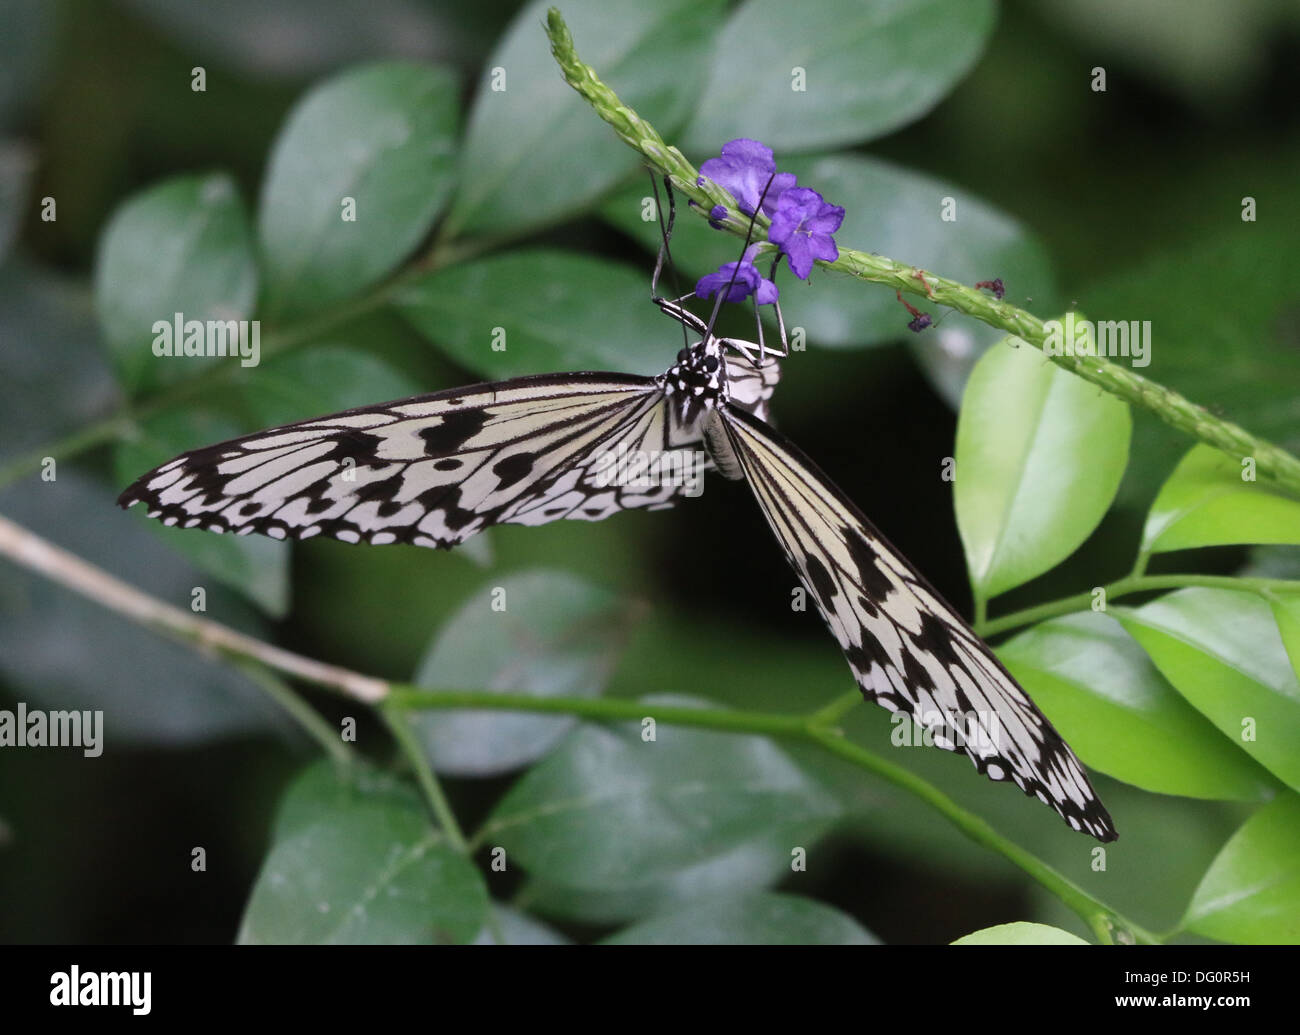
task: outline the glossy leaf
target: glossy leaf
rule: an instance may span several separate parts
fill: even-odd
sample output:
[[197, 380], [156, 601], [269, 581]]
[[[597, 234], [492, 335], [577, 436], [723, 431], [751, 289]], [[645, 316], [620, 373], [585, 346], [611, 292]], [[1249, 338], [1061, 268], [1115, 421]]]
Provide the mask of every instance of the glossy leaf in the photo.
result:
[[953, 945], [1085, 945], [1091, 944], [1069, 932], [1044, 924], [1025, 922], [1014, 922], [982, 929], [953, 941]]
[[1184, 929], [1222, 941], [1253, 944], [1300, 944], [1300, 797], [1288, 792], [1254, 814], [1226, 844], [1196, 890], [1183, 921]]
[[1300, 590], [1271, 590], [1270, 605], [1283, 643], [1294, 670], [1300, 676]]
[[[539, 570], [511, 573], [476, 593], [440, 628], [418, 668], [413, 682], [427, 688], [471, 689], [530, 694], [540, 697], [595, 697], [601, 693], [630, 631], [631, 613], [625, 600], [564, 572]], [[436, 771], [461, 776], [490, 776], [521, 768], [546, 754], [575, 724], [574, 718], [486, 710], [474, 711], [410, 713], [410, 720]]]
[[710, 904], [703, 904], [635, 924], [604, 940], [604, 945], [878, 945], [878, 940], [847, 914], [822, 903], [790, 894], [760, 893], [748, 897]]
[[243, 320], [252, 315], [257, 294], [258, 277], [250, 225], [233, 180], [224, 173], [174, 178], [135, 195], [116, 210], [101, 237], [95, 267], [95, 304], [101, 328], [123, 387], [134, 393], [187, 379], [212, 366], [239, 364], [240, 358], [177, 355], [182, 345], [172, 333], [165, 342], [174, 348], [171, 356], [154, 355], [155, 322], [173, 326], [178, 312], [184, 321]]
[[863, 143], [917, 119], [935, 105], [972, 68], [993, 29], [995, 8], [991, 0], [897, 0], [891, 3], [857, 3], [850, 0], [810, 0], [794, 5], [776, 0], [752, 0], [738, 7], [719, 36], [708, 66], [711, 74], [697, 113], [684, 135], [690, 148], [716, 147], [737, 136], [756, 138], [775, 148], [803, 151]]
[[417, 279], [394, 295], [399, 311], [439, 349], [485, 378], [499, 379], [531, 373], [587, 370], [628, 372], [652, 376], [665, 371], [682, 345], [681, 326], [664, 316], [649, 300], [649, 273], [588, 256], [541, 250], [518, 251], [452, 266]]
[[1243, 463], [1210, 446], [1198, 444], [1189, 451], [1162, 488], [1147, 517], [1142, 546], [1144, 553], [1240, 543], [1263, 544], [1300, 544], [1300, 502], [1272, 488], [1270, 483], [1243, 478]]
[[[836, 817], [838, 804], [768, 739], [657, 725], [654, 741], [643, 739], [642, 724], [609, 727], [581, 726], [545, 760], [530, 770], [494, 809], [482, 835], [488, 844], [500, 845], [529, 875], [573, 888], [612, 889], [657, 881], [725, 854], [754, 839], [772, 824]], [[646, 717], [654, 717], [656, 704], [684, 704], [685, 699], [665, 697], [645, 701]], [[788, 865], [789, 847], [781, 856]]]
[[268, 285], [268, 308], [276, 317], [302, 313], [355, 295], [394, 269], [425, 235], [449, 195], [452, 186], [458, 116], [456, 78], [445, 69], [402, 62], [382, 62], [351, 69], [313, 89], [291, 113], [272, 150], [259, 205], [259, 237]]
[[977, 598], [994, 596], [1042, 574], [1070, 555], [1100, 523], [1120, 483], [1127, 459], [1131, 424], [1128, 406], [1048, 361], [1040, 352], [1011, 340], [989, 351], [976, 365], [964, 394], [957, 429], [955, 507], [971, 582]]
[[[468, 125], [459, 175], [460, 184], [449, 220], [448, 233], [512, 233], [554, 222], [582, 209], [639, 166], [639, 156], [620, 141], [558, 73], [543, 30], [550, 0], [537, 0], [523, 8], [486, 65]], [[724, 13], [721, 0], [673, 0], [649, 5], [630, 0], [569, 0], [562, 10], [581, 56], [621, 97], [669, 139], [697, 99], [707, 67], [708, 44]]]
[[1300, 681], [1291, 665], [1269, 605], [1253, 592], [1191, 587], [1167, 595], [1136, 609], [1113, 607], [1112, 612], [1139, 643], [1177, 690], [1237, 745], [1289, 786], [1300, 787]]
[[1181, 697], [1118, 622], [1106, 615], [1086, 612], [1037, 624], [996, 649], [999, 657], [1088, 766], [1152, 792], [1215, 799], [1258, 800], [1276, 788], [1275, 780]]
[[430, 827], [424, 810], [415, 802], [403, 801], [388, 787], [368, 779], [345, 791], [307, 770], [308, 788], [294, 795], [292, 821], [281, 825], [252, 891], [237, 940], [242, 944], [349, 944], [469, 942], [480, 932], [488, 906], [486, 887], [473, 864]]

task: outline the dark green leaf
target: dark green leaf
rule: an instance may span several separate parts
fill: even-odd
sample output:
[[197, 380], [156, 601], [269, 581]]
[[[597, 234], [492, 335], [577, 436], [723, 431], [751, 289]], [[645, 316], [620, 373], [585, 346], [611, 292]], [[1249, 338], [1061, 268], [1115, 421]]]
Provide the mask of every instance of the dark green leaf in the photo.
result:
[[[560, 77], [543, 30], [549, 0], [536, 0], [521, 11], [499, 46], [487, 61], [468, 127], [459, 174], [460, 184], [449, 220], [448, 232], [510, 234], [554, 222], [587, 206], [638, 166], [640, 159]], [[671, 0], [649, 5], [631, 0], [567, 0], [562, 11], [582, 58], [631, 106], [669, 136], [686, 117], [706, 74], [709, 42], [724, 13], [721, 0]]]
[[1253, 592], [1191, 587], [1168, 595], [1136, 609], [1115, 607], [1111, 609], [1177, 690], [1236, 744], [1291, 787], [1300, 787], [1300, 682], [1291, 666], [1269, 604]]
[[[835, 801], [773, 744], [763, 737], [730, 735], [660, 724], [654, 740], [644, 740], [641, 724], [603, 728], [583, 725], [512, 788], [492, 813], [481, 837], [488, 844], [505, 846], [508, 856], [535, 877], [573, 888], [611, 889], [648, 884], [717, 858], [758, 837], [773, 824], [833, 818], [839, 813]], [[646, 717], [654, 717], [656, 705], [691, 703], [684, 699], [667, 697], [645, 702]], [[792, 844], [780, 855], [788, 865]]]
[[242, 362], [242, 358], [185, 356], [178, 354], [182, 344], [170, 333], [165, 341], [174, 350], [172, 355], [156, 356], [153, 344], [161, 339], [162, 324], [173, 326], [178, 313], [186, 321], [240, 321], [251, 316], [256, 298], [258, 275], [248, 219], [232, 178], [224, 174], [177, 177], [136, 195], [117, 209], [102, 235], [95, 267], [95, 297], [99, 321], [123, 386], [133, 393], [186, 379], [209, 367]]
[[788, 894], [760, 893], [743, 898], [717, 903], [700, 905], [638, 923], [603, 941], [608, 945], [878, 945], [878, 940], [847, 914], [819, 902]]
[[[416, 672], [414, 683], [428, 688], [469, 689], [531, 694], [541, 697], [592, 697], [600, 695], [628, 635], [631, 616], [627, 603], [610, 593], [563, 572], [541, 570], [511, 573], [476, 593], [439, 631]], [[574, 725], [575, 719], [486, 710], [478, 711], [411, 713], [411, 727], [420, 737], [436, 771], [462, 776], [491, 776], [525, 766], [546, 754]]]
[[[393, 270], [423, 238], [451, 191], [457, 127], [457, 83], [446, 69], [399, 62], [385, 62], [351, 69], [313, 89], [291, 114], [274, 147], [260, 200], [259, 237], [266, 269], [269, 307], [276, 316], [303, 313], [355, 295]], [[354, 219], [345, 218], [347, 198], [355, 204]]]
[[1215, 799], [1258, 800], [1277, 786], [1272, 778], [1180, 696], [1114, 618], [1087, 612], [1038, 624], [999, 647], [996, 653], [1077, 753], [1091, 767], [1149, 791]]
[[756, 138], [776, 149], [807, 151], [866, 142], [912, 121], [929, 111], [972, 68], [993, 28], [995, 7], [991, 0], [896, 0], [890, 3], [862, 3], [851, 0], [805, 0], [797, 5], [775, 0], [750, 0], [737, 9], [718, 38], [709, 66], [711, 74], [698, 111], [684, 135], [689, 147], [700, 150], [715, 149], [734, 137]]
[[1300, 944], [1300, 796], [1287, 792], [1272, 803], [1260, 809], [1229, 840], [1197, 888], [1183, 920], [1183, 928], [1220, 941], [1254, 944]]
[[603, 260], [556, 251], [518, 251], [449, 267], [417, 279], [394, 296], [397, 306], [416, 328], [451, 357], [482, 376], [497, 379], [541, 372], [604, 370], [653, 375], [664, 372], [682, 343], [680, 328], [661, 313], [648, 299], [649, 274]]
[[[237, 940], [242, 944], [418, 944], [470, 942], [479, 932], [489, 907], [485, 885], [470, 860], [453, 849], [431, 828], [420, 805], [394, 794], [391, 787], [367, 777], [345, 792], [309, 769], [303, 778], [311, 783], [292, 797], [292, 821], [280, 823], [276, 839], [253, 888]], [[346, 772], [337, 783], [349, 780]]]
[[991, 350], [978, 362], [965, 390], [957, 430], [955, 508], [971, 581], [977, 598], [987, 598], [1019, 585], [1052, 568], [1082, 544], [1104, 516], [1122, 477], [1127, 459], [1131, 424], [1128, 406], [1046, 360], [1040, 352], [1008, 342]]

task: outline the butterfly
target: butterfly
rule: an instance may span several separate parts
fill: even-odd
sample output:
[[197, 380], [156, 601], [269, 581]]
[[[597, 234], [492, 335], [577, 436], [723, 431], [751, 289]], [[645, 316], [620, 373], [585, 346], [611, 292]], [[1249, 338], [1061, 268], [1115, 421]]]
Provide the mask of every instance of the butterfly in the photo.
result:
[[657, 458], [685, 455], [726, 478], [746, 481], [779, 544], [842, 649], [865, 698], [922, 724], [939, 748], [965, 751], [978, 771], [994, 781], [1010, 780], [1057, 811], [1072, 828], [1108, 842], [1118, 834], [1071, 749], [977, 635], [812, 461], [768, 423], [770, 402], [780, 376], [779, 362], [765, 344], [717, 336], [682, 303], [657, 297], [659, 308], [699, 336], [657, 377], [588, 372], [528, 376], [428, 394], [306, 420], [185, 453], [139, 478], [118, 499], [123, 508], [142, 502], [149, 516], [168, 525], [297, 540], [323, 536], [346, 542], [452, 548], [477, 532], [497, 524], [539, 525], [562, 519], [598, 521], [624, 510], [672, 507], [692, 483], [685, 477], [611, 477], [611, 457], [645, 457], [639, 475]]

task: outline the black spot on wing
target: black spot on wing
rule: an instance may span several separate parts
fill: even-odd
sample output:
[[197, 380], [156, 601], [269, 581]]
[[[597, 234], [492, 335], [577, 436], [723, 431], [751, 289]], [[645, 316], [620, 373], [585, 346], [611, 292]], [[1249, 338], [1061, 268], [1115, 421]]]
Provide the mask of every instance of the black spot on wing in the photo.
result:
[[481, 409], [466, 409], [445, 414], [439, 423], [421, 429], [418, 434], [424, 441], [426, 454], [430, 456], [446, 456], [461, 449], [467, 441], [482, 429], [487, 419], [487, 412]]
[[819, 558], [813, 554], [806, 554], [804, 558], [807, 571], [814, 591], [819, 599], [829, 604], [837, 594], [837, 587], [828, 570]]
[[376, 456], [382, 440], [376, 435], [354, 429], [347, 429], [330, 434], [335, 444], [329, 459], [336, 460], [350, 459], [357, 463], [369, 462]]
[[492, 471], [500, 480], [495, 491], [508, 489], [524, 478], [532, 471], [535, 458], [534, 454], [526, 452], [517, 452], [502, 459], [493, 465]]
[[867, 539], [863, 536], [850, 534], [846, 538], [848, 550], [857, 570], [859, 580], [868, 598], [877, 601], [883, 601], [893, 588], [893, 583], [878, 562], [878, 554]]

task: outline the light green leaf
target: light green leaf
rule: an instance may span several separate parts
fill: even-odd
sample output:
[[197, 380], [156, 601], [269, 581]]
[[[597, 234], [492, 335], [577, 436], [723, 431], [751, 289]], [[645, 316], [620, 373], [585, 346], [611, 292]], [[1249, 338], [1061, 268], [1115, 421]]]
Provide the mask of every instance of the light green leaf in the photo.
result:
[[1149, 791], [1213, 799], [1258, 800], [1277, 787], [1271, 776], [1181, 697], [1118, 622], [1106, 615], [1086, 612], [1038, 624], [997, 648], [998, 656], [1080, 756], [1091, 767]]
[[[613, 594], [563, 572], [539, 570], [513, 573], [478, 592], [439, 630], [418, 668], [413, 682], [422, 687], [527, 693], [542, 697], [594, 697], [600, 695], [621, 653], [632, 623], [629, 605]], [[419, 736], [436, 771], [461, 776], [490, 776], [521, 768], [546, 754], [575, 725], [575, 719], [484, 710], [474, 711], [409, 713], [411, 728]]]
[[1176, 689], [1222, 732], [1281, 780], [1295, 788], [1300, 786], [1300, 682], [1291, 666], [1269, 604], [1253, 592], [1191, 587], [1172, 593], [1136, 609], [1114, 607], [1110, 609]]
[[1300, 590], [1287, 590], [1275, 589], [1270, 591], [1269, 602], [1285, 648], [1296, 674], [1300, 675]]
[[1048, 925], [1028, 922], [1013, 922], [979, 930], [954, 941], [953, 945], [1086, 945], [1091, 944], [1071, 933]]
[[275, 841], [254, 886], [237, 939], [242, 944], [423, 944], [472, 941], [482, 927], [488, 907], [486, 887], [472, 863], [429, 826], [425, 813], [416, 802], [405, 801], [385, 783], [366, 776], [350, 787], [340, 787], [352, 778], [345, 772], [333, 782], [319, 778], [319, 770], [331, 763], [320, 763], [301, 778], [309, 784], [292, 797], [292, 820], [279, 824]]
[[[551, 0], [534, 0], [519, 13], [497, 50], [488, 58], [469, 121], [459, 175], [460, 184], [448, 224], [448, 233], [514, 233], [554, 222], [585, 207], [637, 167], [640, 160], [559, 76], [543, 30]], [[582, 57], [621, 97], [669, 139], [691, 110], [707, 70], [708, 45], [724, 11], [720, 0], [669, 0], [651, 5], [629, 0], [567, 0], [562, 11]]]
[[1127, 461], [1131, 422], [1128, 406], [1047, 360], [1040, 352], [1011, 340], [989, 351], [975, 367], [964, 394], [957, 430], [955, 508], [972, 585], [977, 599], [990, 597], [1020, 585], [1050, 569], [1079, 547], [1102, 519], [1117, 489]]
[[1255, 813], [1225, 845], [1193, 895], [1182, 924], [1185, 929], [1220, 941], [1253, 944], [1300, 944], [1300, 797], [1288, 792]]
[[[252, 315], [257, 292], [257, 272], [250, 226], [233, 180], [224, 173], [174, 178], [134, 196], [115, 211], [101, 237], [95, 267], [95, 301], [99, 321], [122, 385], [133, 394], [189, 378], [209, 367], [241, 362], [230, 357], [155, 356], [153, 348], [156, 321], [172, 326], [179, 312], [185, 321], [242, 320]], [[183, 342], [169, 342], [178, 352]]]
[[507, 905], [494, 903], [489, 907], [496, 921], [495, 928], [487, 923], [474, 940], [474, 945], [565, 945], [572, 944], [571, 940], [553, 928], [526, 913]]
[[682, 341], [680, 327], [664, 316], [648, 299], [649, 273], [594, 258], [556, 251], [525, 250], [460, 264], [418, 278], [395, 295], [396, 307], [414, 326], [441, 350], [481, 376], [497, 379], [530, 373], [581, 370], [610, 370], [656, 376], [669, 366]]
[[[516, 784], [494, 810], [480, 837], [505, 847], [509, 855], [532, 876], [571, 888], [610, 889], [650, 884], [722, 856], [757, 837], [773, 824], [830, 819], [840, 814], [836, 801], [766, 738], [658, 725], [653, 740], [644, 738], [642, 724], [623, 724], [613, 727], [582, 726]], [[694, 703], [682, 698], [662, 697], [645, 701], [646, 717], [653, 718], [657, 705]], [[781, 856], [788, 865], [790, 845]]]
[[377, 356], [370, 355], [353, 346], [327, 344], [277, 355], [239, 386], [241, 401], [252, 412], [255, 427], [266, 428], [362, 406], [400, 399], [417, 394], [421, 386]]
[[1241, 462], [1208, 445], [1198, 444], [1189, 451], [1162, 488], [1149, 513], [1143, 533], [1142, 552], [1147, 553], [1226, 544], [1300, 544], [1300, 503], [1264, 482], [1244, 480]]
[[606, 945], [877, 945], [878, 940], [849, 915], [822, 903], [789, 894], [759, 893], [747, 897], [718, 903], [697, 905], [663, 916], [655, 917], [627, 928], [603, 941]]
[[805, 151], [863, 143], [917, 119], [931, 109], [975, 63], [993, 29], [995, 8], [991, 0], [896, 0], [890, 3], [862, 3], [851, 0], [805, 0], [797, 5], [774, 0], [751, 0], [737, 8], [718, 38], [709, 66], [710, 76], [697, 113], [684, 135], [689, 148], [715, 149], [734, 137], [757, 138], [773, 148]]
[[[268, 308], [277, 316], [302, 313], [355, 295], [394, 269], [425, 235], [451, 190], [457, 128], [457, 82], [446, 69], [400, 62], [383, 62], [351, 69], [313, 89], [291, 113], [274, 146], [260, 200], [258, 233], [268, 281]], [[351, 198], [355, 213], [345, 207]]]

